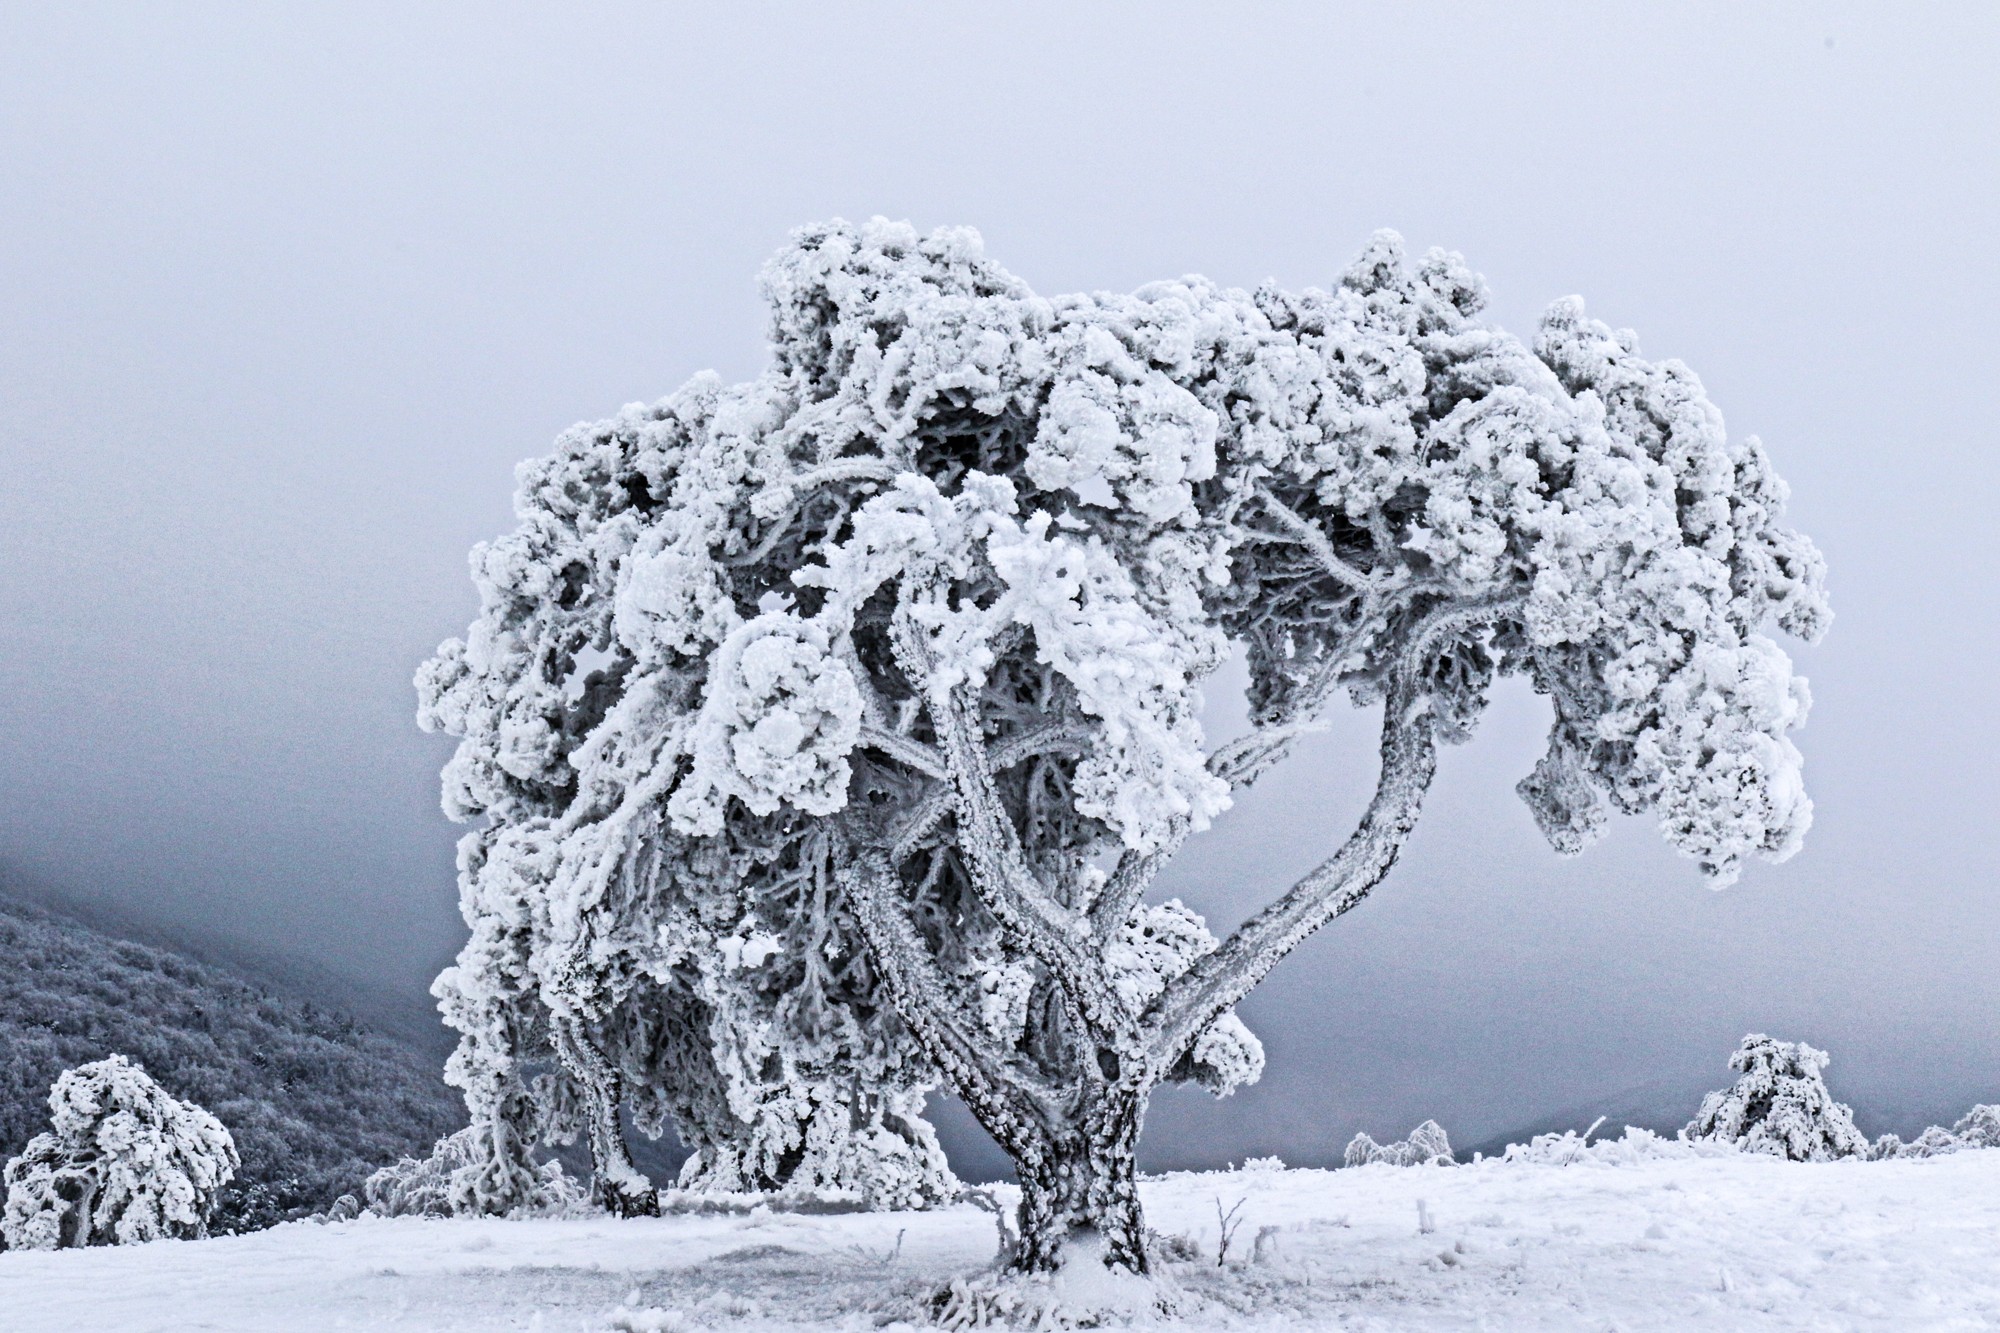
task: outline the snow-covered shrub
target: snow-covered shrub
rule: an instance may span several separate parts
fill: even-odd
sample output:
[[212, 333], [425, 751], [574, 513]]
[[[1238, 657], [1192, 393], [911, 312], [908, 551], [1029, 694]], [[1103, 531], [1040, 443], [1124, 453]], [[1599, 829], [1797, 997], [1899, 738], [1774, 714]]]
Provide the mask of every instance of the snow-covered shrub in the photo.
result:
[[405, 1157], [372, 1173], [364, 1183], [362, 1198], [369, 1212], [384, 1217], [417, 1216], [447, 1216], [453, 1214], [451, 1184], [454, 1173], [469, 1164], [472, 1157], [471, 1138], [474, 1132], [470, 1127], [438, 1140], [430, 1153], [423, 1157]]
[[[406, 1157], [369, 1175], [363, 1187], [366, 1210], [378, 1216], [444, 1216], [483, 1210], [467, 1207], [453, 1189], [454, 1178], [475, 1161], [478, 1148], [476, 1127], [469, 1127], [439, 1140], [430, 1154], [420, 1158]], [[581, 1203], [586, 1192], [554, 1160], [536, 1168], [536, 1182], [512, 1211], [525, 1215], [545, 1215], [570, 1211]]]
[[2000, 1148], [2000, 1105], [1979, 1104], [1953, 1125], [1953, 1134], [1964, 1148]]
[[1455, 1165], [1456, 1160], [1445, 1130], [1434, 1120], [1426, 1120], [1416, 1127], [1406, 1139], [1387, 1144], [1379, 1144], [1365, 1133], [1358, 1133], [1345, 1149], [1343, 1161], [1349, 1167], [1376, 1164], [1396, 1166]]
[[1915, 1139], [1906, 1143], [1894, 1134], [1883, 1135], [1874, 1144], [1871, 1153], [1875, 1158], [1915, 1158], [1942, 1155], [1969, 1149], [2000, 1147], [2000, 1106], [1981, 1104], [1975, 1106], [1949, 1130], [1936, 1126], [1929, 1127]]
[[1876, 1159], [1917, 1158], [1945, 1155], [1959, 1151], [1964, 1146], [1951, 1131], [1940, 1126], [1933, 1125], [1925, 1129], [1914, 1139], [1906, 1142], [1893, 1133], [1880, 1136], [1871, 1147], [1870, 1155]]
[[1642, 1128], [1628, 1126], [1621, 1137], [1613, 1139], [1592, 1139], [1588, 1132], [1581, 1134], [1574, 1130], [1536, 1135], [1526, 1144], [1509, 1144], [1502, 1154], [1482, 1161], [1534, 1165], [1569, 1165], [1574, 1164], [1625, 1165], [1657, 1160], [1669, 1160], [1733, 1155], [1739, 1150], [1734, 1143], [1664, 1136]]
[[1781, 1042], [1762, 1034], [1748, 1034], [1728, 1064], [1741, 1075], [1733, 1087], [1709, 1093], [1685, 1132], [1691, 1138], [1732, 1143], [1746, 1151], [1762, 1153], [1797, 1161], [1821, 1161], [1870, 1154], [1870, 1143], [1855, 1127], [1849, 1108], [1833, 1099], [1821, 1075], [1831, 1057], [1807, 1044]]
[[240, 1164], [229, 1131], [203, 1108], [171, 1098], [138, 1065], [115, 1055], [62, 1073], [49, 1094], [52, 1129], [35, 1137], [4, 1169], [5, 1207], [0, 1234], [7, 1247], [26, 1249], [137, 1243], [156, 1239], [205, 1237], [217, 1193]]
[[[588, 1134], [604, 1199], [627, 1210], [658, 1205], [622, 1145], [621, 1119], [692, 1143], [691, 1187], [855, 1189], [879, 1201], [944, 1198], [949, 1180], [920, 1105], [937, 1080], [959, 1095], [1020, 1169], [1018, 1268], [1055, 1272], [1071, 1230], [1094, 1233], [1112, 1266], [1147, 1266], [1133, 1155], [1149, 1097], [1162, 1081], [1193, 1081], [1221, 1094], [1258, 1076], [1264, 1053], [1234, 1008], [1281, 958], [1380, 884], [1418, 821], [1442, 746], [1469, 741], [1496, 679], [1519, 676], [1551, 701], [1548, 751], [1517, 789], [1555, 849], [1578, 853], [1619, 813], [1651, 813], [1665, 838], [1722, 885], [1749, 859], [1796, 852], [1812, 817], [1793, 740], [1809, 700], [1773, 630], [1815, 639], [1828, 621], [1819, 554], [1782, 521], [1786, 490], [1755, 439], [1731, 438], [1692, 371], [1558, 301], [1528, 344], [1483, 320], [1484, 286], [1456, 254], [1412, 260], [1382, 233], [1328, 290], [1245, 292], [1191, 277], [1116, 293], [1043, 297], [988, 258], [976, 233], [876, 223], [804, 228], [765, 271], [772, 364], [743, 385], [701, 376], [667, 399], [573, 431], [519, 474], [518, 529], [473, 554], [481, 617], [420, 671], [420, 720], [462, 739], [445, 776], [447, 810], [477, 826], [461, 844], [461, 896], [472, 939], [436, 991], [463, 1040], [448, 1070], [480, 1129], [453, 1191], [486, 1208], [531, 1190], [535, 1142]], [[1326, 831], [1325, 859], [1222, 940], [1183, 905], [1148, 901], [1162, 866], [1343, 701], [1380, 712], [1378, 784], [1357, 826]], [[1211, 749], [1200, 726], [1201, 687], [1239, 647], [1248, 662], [1250, 732]]]

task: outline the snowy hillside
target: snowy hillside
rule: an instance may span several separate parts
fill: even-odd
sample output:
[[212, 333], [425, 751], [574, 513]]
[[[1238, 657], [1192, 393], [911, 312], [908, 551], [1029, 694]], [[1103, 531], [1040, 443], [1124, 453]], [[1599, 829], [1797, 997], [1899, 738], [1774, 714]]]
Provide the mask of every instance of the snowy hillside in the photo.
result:
[[0, 1089], [0, 1161], [10, 1157], [47, 1124], [49, 1087], [63, 1070], [116, 1053], [135, 1059], [170, 1092], [209, 1109], [229, 1129], [243, 1157], [242, 1170], [225, 1190], [215, 1225], [224, 1231], [259, 1226], [327, 1207], [340, 1193], [354, 1191], [368, 1172], [402, 1154], [425, 1151], [463, 1115], [429, 1056], [311, 1005], [271, 995], [220, 969], [163, 949], [114, 938], [32, 907], [0, 901]]
[[[1200, 1258], [1169, 1266], [1166, 1283], [1180, 1292], [1184, 1328], [1648, 1330], [1715, 1329], [1982, 1329], [2000, 1326], [2000, 1150], [1977, 1150], [1927, 1160], [1796, 1164], [1746, 1154], [1640, 1162], [1294, 1171], [1263, 1169], [1166, 1176], [1143, 1185], [1150, 1220], [1160, 1231], [1194, 1240]], [[291, 1224], [252, 1235], [114, 1249], [0, 1254], [0, 1306], [12, 1331], [209, 1329], [602, 1330], [849, 1328], [892, 1326], [926, 1291], [978, 1268], [993, 1251], [991, 1217], [965, 1204], [929, 1214], [709, 1215], [623, 1221], [381, 1220]], [[1228, 1267], [1216, 1267], [1217, 1211], [1242, 1201]]]

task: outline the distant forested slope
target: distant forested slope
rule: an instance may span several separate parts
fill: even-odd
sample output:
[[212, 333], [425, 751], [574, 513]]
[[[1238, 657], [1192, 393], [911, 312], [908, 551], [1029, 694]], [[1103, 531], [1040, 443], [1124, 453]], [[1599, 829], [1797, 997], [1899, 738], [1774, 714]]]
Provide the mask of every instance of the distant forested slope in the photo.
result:
[[199, 1102], [230, 1128], [242, 1157], [242, 1169], [225, 1194], [214, 1225], [224, 1231], [252, 1229], [323, 1208], [341, 1193], [355, 1192], [366, 1173], [405, 1154], [420, 1154], [463, 1120], [457, 1098], [442, 1084], [435, 1059], [306, 1002], [277, 997], [221, 970], [166, 950], [114, 938], [32, 907], [0, 898], [0, 1162], [18, 1153], [30, 1137], [46, 1127], [48, 1087], [62, 1070], [115, 1052], [130, 1056], [174, 1095]]

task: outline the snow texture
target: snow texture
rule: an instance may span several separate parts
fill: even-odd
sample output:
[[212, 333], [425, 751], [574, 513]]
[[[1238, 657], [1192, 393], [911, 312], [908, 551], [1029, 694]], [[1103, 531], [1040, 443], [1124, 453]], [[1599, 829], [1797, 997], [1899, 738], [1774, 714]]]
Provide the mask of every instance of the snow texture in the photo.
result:
[[[1535, 1330], [1539, 1333], [1720, 1329], [1754, 1333], [1863, 1330], [1927, 1333], [2000, 1327], [2000, 1151], [1977, 1150], [1934, 1159], [1800, 1164], [1708, 1145], [1717, 1156], [1466, 1165], [1451, 1171], [1263, 1169], [1150, 1178], [1141, 1183], [1149, 1218], [1188, 1247], [1154, 1275], [1181, 1308], [1172, 1325], [1140, 1314], [1111, 1322], [1187, 1330]], [[991, 1215], [962, 1203], [924, 1213], [710, 1212], [631, 1220], [374, 1219], [288, 1225], [248, 1235], [100, 1250], [0, 1253], [0, 1315], [10, 1332], [243, 1333], [348, 1327], [412, 1333], [602, 1333], [616, 1329], [914, 1331], [931, 1294], [977, 1271], [993, 1254]], [[1216, 1265], [1216, 1199], [1241, 1206], [1242, 1229], [1226, 1267]], [[1435, 1229], [1419, 1231], [1419, 1198]]]
[[[1719, 886], [1749, 857], [1791, 856], [1811, 821], [1796, 747], [1809, 695], [1768, 630], [1816, 639], [1828, 622], [1819, 554], [1781, 520], [1787, 492], [1755, 439], [1731, 439], [1696, 377], [1562, 300], [1528, 345], [1481, 319], [1484, 286], [1456, 254], [1407, 259], [1394, 233], [1379, 233], [1330, 290], [1227, 289], [1193, 276], [1118, 294], [1040, 296], [988, 258], [972, 230], [916, 231], [881, 220], [805, 227], [764, 271], [772, 364], [742, 385], [701, 375], [663, 401], [574, 429], [519, 473], [518, 529], [473, 553], [481, 616], [419, 671], [420, 721], [462, 741], [444, 777], [446, 810], [475, 826], [460, 845], [462, 906], [472, 938], [435, 990], [462, 1039], [447, 1075], [465, 1094], [477, 1133], [450, 1190], [456, 1208], [506, 1212], [532, 1197], [536, 1143], [588, 1137], [599, 1199], [628, 1212], [657, 1206], [622, 1142], [625, 1122], [693, 1145], [684, 1188], [849, 1190], [884, 1208], [940, 1201], [954, 1188], [920, 1106], [943, 1080], [1021, 1167], [1024, 1268], [1055, 1268], [1068, 1227], [1107, 1235], [1113, 1263], [1145, 1266], [1132, 1152], [1152, 1087], [1182, 1079], [1224, 1094], [1257, 1076], [1264, 1055], [1233, 1007], [1290, 950], [1381, 882], [1418, 819], [1440, 746], [1469, 739], [1497, 676], [1523, 676], [1553, 707], [1548, 751], [1518, 788], [1554, 848], [1576, 853], [1618, 812], [1644, 813]], [[1158, 869], [1342, 699], [1382, 712], [1376, 797], [1351, 835], [1327, 829], [1329, 858], [1223, 941], [1183, 907], [1145, 901]], [[1211, 749], [1200, 727], [1201, 687], [1235, 645], [1248, 654], [1252, 734]]]
[[52, 1131], [36, 1136], [4, 1170], [5, 1202], [0, 1235], [9, 1250], [128, 1244], [168, 1238], [205, 1237], [218, 1192], [234, 1173], [240, 1160], [228, 1130], [205, 1110], [167, 1095], [139, 1066], [117, 1054], [62, 1073], [49, 1094]]
[[1855, 1126], [1848, 1106], [1834, 1100], [1822, 1077], [1830, 1056], [1808, 1045], [1779, 1042], [1763, 1034], [1748, 1034], [1728, 1064], [1742, 1075], [1732, 1087], [1708, 1094], [1685, 1132], [1689, 1137], [1733, 1144], [1745, 1151], [1773, 1155], [1796, 1161], [1822, 1161], [1871, 1153], [1869, 1142]]

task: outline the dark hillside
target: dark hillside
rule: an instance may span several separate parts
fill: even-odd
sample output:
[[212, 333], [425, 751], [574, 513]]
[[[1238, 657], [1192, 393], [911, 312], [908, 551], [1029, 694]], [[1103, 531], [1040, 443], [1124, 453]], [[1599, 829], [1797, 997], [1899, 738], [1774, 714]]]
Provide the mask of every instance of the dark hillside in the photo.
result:
[[310, 1003], [275, 996], [221, 970], [160, 948], [120, 940], [38, 909], [0, 898], [0, 1161], [12, 1156], [47, 1123], [47, 1089], [62, 1070], [116, 1052], [137, 1060], [166, 1090], [211, 1110], [234, 1134], [244, 1167], [226, 1193], [215, 1224], [220, 1231], [252, 1229], [323, 1208], [341, 1193], [355, 1192], [366, 1173], [405, 1154], [419, 1154], [462, 1121], [457, 1097], [441, 1083], [436, 1059]]

